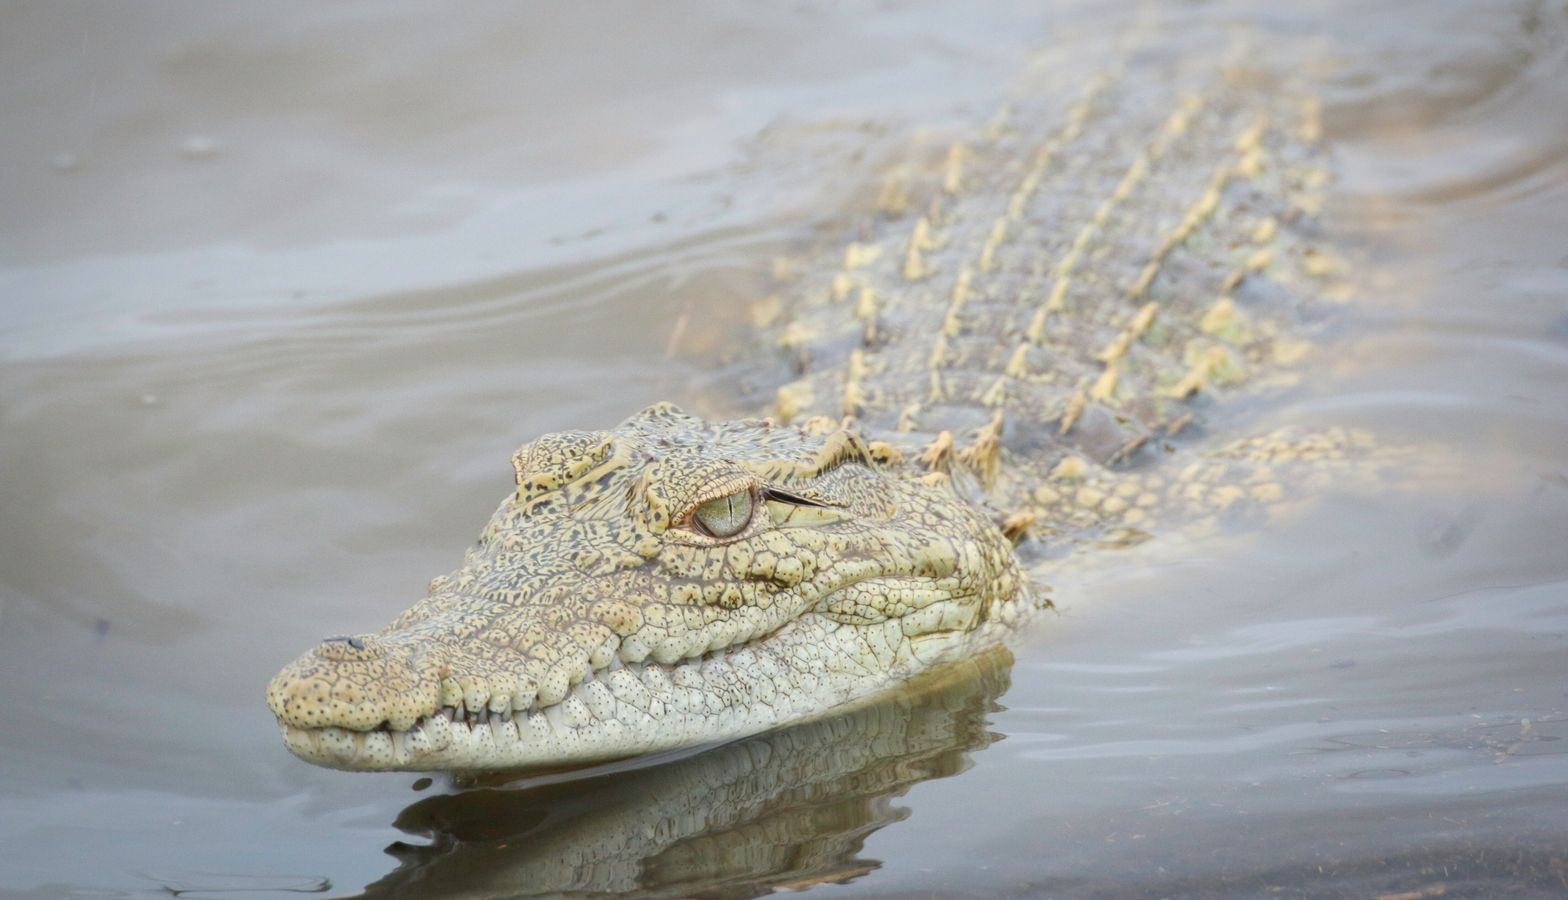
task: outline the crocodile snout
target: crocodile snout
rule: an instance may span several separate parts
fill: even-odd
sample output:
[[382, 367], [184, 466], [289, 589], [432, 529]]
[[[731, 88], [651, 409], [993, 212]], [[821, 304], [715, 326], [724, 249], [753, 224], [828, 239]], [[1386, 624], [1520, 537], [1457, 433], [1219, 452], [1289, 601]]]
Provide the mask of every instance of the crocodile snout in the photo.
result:
[[284, 668], [270, 683], [267, 690], [268, 705], [281, 722], [292, 727], [311, 729], [335, 727], [364, 732], [384, 725], [397, 730], [410, 728], [420, 717], [438, 710], [442, 662], [431, 647], [419, 648], [370, 635], [329, 637]]

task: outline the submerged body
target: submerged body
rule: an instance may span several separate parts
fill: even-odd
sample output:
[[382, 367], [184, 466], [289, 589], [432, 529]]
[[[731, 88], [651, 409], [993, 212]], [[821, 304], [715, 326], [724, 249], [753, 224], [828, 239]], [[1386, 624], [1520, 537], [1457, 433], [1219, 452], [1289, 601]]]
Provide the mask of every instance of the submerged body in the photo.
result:
[[756, 309], [757, 323], [798, 369], [765, 418], [711, 424], [661, 404], [608, 431], [544, 435], [514, 456], [516, 483], [459, 569], [432, 582], [429, 595], [377, 634], [327, 639], [281, 672], [267, 690], [289, 749], [310, 762], [347, 769], [475, 770], [564, 765], [719, 741], [825, 715], [1002, 640], [1045, 603], [1029, 572], [1091, 541], [1141, 539], [1161, 520], [1247, 514], [1281, 498], [1278, 463], [1339, 457], [1366, 449], [1365, 438], [1346, 434], [1205, 441], [1191, 425], [1214, 397], [1283, 382], [1308, 352], [1309, 321], [1337, 285], [1337, 263], [1312, 234], [1325, 170], [1314, 100], [1245, 61], [1258, 51], [1216, 34], [1211, 56], [1173, 59], [1146, 50], [1149, 34], [1131, 33], [1118, 58], [1053, 84], [1020, 83], [1017, 97], [973, 137], [894, 167], [857, 239], [781, 268], [779, 294]]

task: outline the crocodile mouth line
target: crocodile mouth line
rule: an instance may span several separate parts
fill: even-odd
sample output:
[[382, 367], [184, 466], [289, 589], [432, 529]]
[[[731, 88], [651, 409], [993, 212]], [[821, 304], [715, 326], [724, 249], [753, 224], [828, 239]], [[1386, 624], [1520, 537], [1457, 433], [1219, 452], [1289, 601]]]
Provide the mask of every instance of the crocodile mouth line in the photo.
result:
[[740, 712], [767, 712], [783, 692], [768, 692], [773, 696], [751, 696], [740, 706], [713, 703], [713, 685], [725, 680], [733, 686], [736, 675], [783, 674], [783, 667], [769, 664], [771, 653], [756, 639], [669, 663], [655, 661], [625, 662], [617, 652], [603, 668], [589, 668], [558, 702], [542, 703], [536, 698], [524, 709], [445, 705], [418, 717], [410, 727], [398, 729], [385, 720], [371, 729], [359, 730], [340, 726], [300, 727], [278, 722], [285, 743], [294, 754], [317, 764], [338, 768], [423, 771], [439, 760], [456, 760], [458, 768], [477, 770], [519, 768], [534, 764], [525, 758], [529, 746], [556, 748], [575, 745], [596, 750], [578, 760], [589, 762], [634, 755], [669, 743], [649, 734], [654, 723], [701, 718], [722, 728]]

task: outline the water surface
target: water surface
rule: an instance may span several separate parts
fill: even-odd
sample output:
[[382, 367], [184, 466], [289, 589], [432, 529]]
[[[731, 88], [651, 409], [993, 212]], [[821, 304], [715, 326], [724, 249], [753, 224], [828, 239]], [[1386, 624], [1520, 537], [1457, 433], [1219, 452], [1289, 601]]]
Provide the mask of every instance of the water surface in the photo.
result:
[[748, 896], [779, 887], [879, 896], [1350, 896], [1568, 892], [1568, 156], [1568, 3], [1309, 4], [1284, 12], [1193, 3], [1167, 10], [1178, 48], [1183, 17], [1322, 39], [1325, 123], [1339, 175], [1327, 219], [1362, 261], [1368, 285], [1335, 325], [1311, 381], [1266, 411], [1273, 424], [1365, 426], [1389, 442], [1432, 447], [1460, 463], [1445, 483], [1343, 492], [1261, 532], [1111, 551], [1052, 579], [1059, 610], [1012, 652], [919, 696], [828, 723], [584, 777], [470, 785], [314, 770], [287, 755], [261, 699], [266, 679], [312, 640], [381, 624], [454, 564], [510, 482], [510, 451], [540, 431], [604, 426], [659, 398], [722, 414], [774, 373], [737, 335], [777, 253], [843, 231], [885, 160], [921, 136], [982, 122], [1034, 49], [1122, 27], [1131, 5], [909, 3], [748, 7], [692, 2], [614, 12], [589, 6], [378, 7], [6, 4], [0, 14], [0, 576], [0, 892], [12, 896], [550, 893], [555, 890]]

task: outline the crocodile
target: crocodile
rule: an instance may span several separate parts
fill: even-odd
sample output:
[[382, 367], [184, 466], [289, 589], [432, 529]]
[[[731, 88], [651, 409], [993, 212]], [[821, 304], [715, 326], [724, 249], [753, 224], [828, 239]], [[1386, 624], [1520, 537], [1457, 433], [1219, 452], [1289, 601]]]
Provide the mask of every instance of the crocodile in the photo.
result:
[[790, 370], [756, 417], [711, 421], [660, 403], [609, 429], [541, 435], [513, 455], [514, 484], [457, 570], [432, 580], [427, 596], [376, 633], [326, 638], [278, 673], [266, 691], [288, 749], [308, 762], [349, 770], [475, 771], [568, 766], [726, 741], [868, 704], [915, 676], [1000, 645], [1051, 604], [1041, 574], [1093, 547], [1144, 540], [1177, 521], [1215, 528], [1262, 517], [1296, 485], [1344, 459], [1376, 454], [1366, 434], [1275, 432], [1222, 441], [1210, 428], [1230, 398], [1274, 392], [1303, 378], [1316, 330], [1348, 292], [1343, 262], [1327, 241], [1320, 211], [1333, 166], [1323, 140], [1322, 106], [1280, 48], [1189, 30], [1179, 48], [1152, 46], [1159, 26], [1144, 23], [1108, 47], [1065, 47], [1021, 75], [999, 111], [953, 141], [916, 146], [889, 167], [849, 236], [775, 264], [773, 291], [751, 309], [759, 358]]

